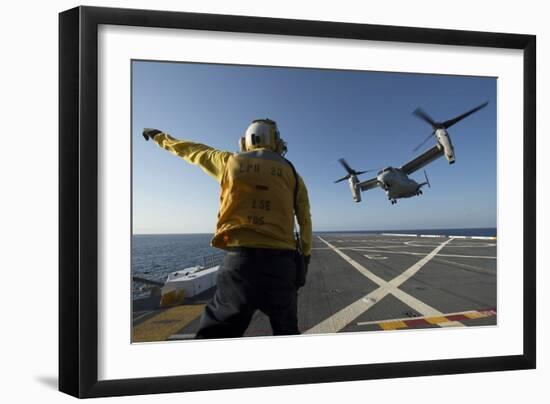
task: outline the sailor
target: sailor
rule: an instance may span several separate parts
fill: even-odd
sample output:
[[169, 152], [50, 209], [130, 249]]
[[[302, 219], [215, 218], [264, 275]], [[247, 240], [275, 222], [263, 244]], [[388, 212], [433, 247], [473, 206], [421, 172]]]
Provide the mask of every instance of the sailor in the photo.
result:
[[[269, 317], [273, 335], [299, 334], [297, 315], [297, 290], [304, 285], [311, 254], [312, 238], [312, 227], [307, 189], [302, 178], [297, 174], [292, 164], [284, 158], [287, 148], [274, 121], [269, 119], [257, 119], [252, 122], [239, 142], [240, 152], [236, 153], [221, 151], [199, 143], [177, 139], [156, 129], [144, 129], [143, 135], [146, 140], [152, 139], [161, 147], [198, 166], [219, 182], [221, 187], [220, 204], [215, 233], [211, 242], [212, 246], [228, 251], [217, 275], [217, 288], [214, 296], [204, 308], [196, 338], [219, 338], [242, 337], [257, 309]], [[295, 225], [294, 215], [299, 225], [299, 236], [295, 239], [294, 231]]]

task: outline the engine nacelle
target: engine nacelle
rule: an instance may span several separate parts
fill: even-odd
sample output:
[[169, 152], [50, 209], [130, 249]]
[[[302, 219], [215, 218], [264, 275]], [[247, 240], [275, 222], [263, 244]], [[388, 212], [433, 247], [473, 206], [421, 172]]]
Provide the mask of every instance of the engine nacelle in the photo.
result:
[[453, 164], [455, 161], [455, 155], [454, 148], [451, 144], [450, 151], [450, 153], [445, 152], [445, 156], [449, 163], [449, 164]]
[[359, 182], [357, 176], [353, 175], [349, 177], [349, 184], [352, 195], [353, 198], [355, 202], [361, 202], [361, 192], [357, 185]]
[[438, 147], [443, 149], [444, 155], [447, 160], [452, 165], [455, 161], [455, 157], [454, 148], [451, 140], [446, 130], [444, 129], [437, 129], [435, 133], [438, 141]]

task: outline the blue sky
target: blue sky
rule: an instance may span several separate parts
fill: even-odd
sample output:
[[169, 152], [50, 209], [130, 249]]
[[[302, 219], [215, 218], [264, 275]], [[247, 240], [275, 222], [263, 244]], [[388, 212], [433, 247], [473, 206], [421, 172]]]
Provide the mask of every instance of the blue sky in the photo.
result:
[[[159, 148], [153, 142], [145, 142], [141, 135], [143, 127], [157, 128], [176, 137], [206, 144], [219, 149], [237, 151], [239, 138], [253, 119], [268, 117], [277, 121], [281, 135], [288, 143], [288, 157], [308, 185], [314, 231], [423, 229], [438, 228], [496, 227], [496, 78], [354, 71], [134, 61], [132, 66], [133, 142], [133, 228], [134, 234], [177, 233], [210, 233], [214, 232], [219, 200], [219, 184], [200, 169]], [[424, 188], [424, 196], [400, 200], [393, 206], [379, 187], [363, 193], [363, 202], [354, 203], [347, 182], [332, 183], [346, 173], [336, 160], [343, 156], [355, 170], [403, 165], [417, 154], [412, 151], [432, 130], [428, 125], [411, 114], [419, 105], [438, 121], [450, 119], [486, 101], [490, 105], [448, 129], [455, 147], [456, 163], [450, 166], [443, 157], [426, 167], [432, 188]], [[424, 180], [420, 171], [411, 175], [414, 180]], [[431, 139], [418, 153], [436, 143]], [[359, 178], [365, 180], [371, 177], [370, 173]]]

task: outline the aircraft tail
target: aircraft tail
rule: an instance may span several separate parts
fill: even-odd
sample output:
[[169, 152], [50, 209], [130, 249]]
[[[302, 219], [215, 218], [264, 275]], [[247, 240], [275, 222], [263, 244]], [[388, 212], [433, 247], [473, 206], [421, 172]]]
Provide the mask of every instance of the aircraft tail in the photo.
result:
[[428, 185], [429, 188], [431, 188], [431, 185], [428, 178], [426, 171], [424, 170], [425, 179], [426, 181], [419, 184], [419, 190], [422, 186], [427, 185]]

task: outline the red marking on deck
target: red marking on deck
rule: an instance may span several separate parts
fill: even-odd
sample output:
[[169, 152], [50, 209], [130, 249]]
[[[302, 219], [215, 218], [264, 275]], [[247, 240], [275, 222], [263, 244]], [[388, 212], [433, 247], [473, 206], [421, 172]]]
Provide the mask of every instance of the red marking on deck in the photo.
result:
[[429, 325], [429, 324], [425, 319], [421, 318], [420, 319], [416, 319], [406, 320], [404, 322], [407, 326], [411, 327], [412, 326], [422, 326]]
[[[436, 317], [428, 317], [432, 319], [432, 320], [437, 319], [439, 320], [435, 323], [426, 321], [426, 317], [407, 319], [384, 320], [379, 322], [378, 325], [382, 329], [382, 324], [392, 322], [398, 321], [404, 323], [406, 326], [406, 328], [417, 327], [432, 326], [432, 325], [447, 321], [449, 322], [454, 321], [476, 320], [476, 319], [489, 317], [496, 316], [497, 314], [496, 308], [491, 308], [489, 309], [480, 310], [474, 311], [476, 310], [461, 313], [444, 315]], [[478, 313], [479, 317], [469, 317], [465, 315], [470, 313], [474, 314]], [[386, 330], [393, 329], [395, 328], [389, 328]]]
[[468, 320], [469, 318], [464, 315], [460, 314], [456, 314], [458, 315], [450, 315], [445, 317], [450, 321], [459, 321]]

